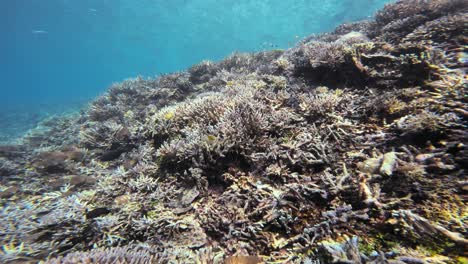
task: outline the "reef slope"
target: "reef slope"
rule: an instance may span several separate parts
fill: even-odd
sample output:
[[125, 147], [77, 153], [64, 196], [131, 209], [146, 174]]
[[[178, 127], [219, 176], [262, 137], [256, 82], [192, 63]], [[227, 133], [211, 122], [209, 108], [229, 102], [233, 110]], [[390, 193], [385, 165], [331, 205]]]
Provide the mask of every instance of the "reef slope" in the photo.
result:
[[21, 145], [0, 146], [1, 203], [0, 220], [0, 262], [89, 263], [243, 263], [229, 256], [258, 256], [262, 261], [280, 263], [406, 263], [466, 263], [467, 259], [468, 130], [467, 80], [468, 0], [407, 1], [388, 5], [377, 13], [374, 19], [340, 26], [334, 32], [307, 38], [291, 49], [248, 54], [235, 54], [219, 62], [203, 62], [185, 71], [152, 79], [134, 78], [114, 85], [80, 114], [47, 120], [22, 139]]

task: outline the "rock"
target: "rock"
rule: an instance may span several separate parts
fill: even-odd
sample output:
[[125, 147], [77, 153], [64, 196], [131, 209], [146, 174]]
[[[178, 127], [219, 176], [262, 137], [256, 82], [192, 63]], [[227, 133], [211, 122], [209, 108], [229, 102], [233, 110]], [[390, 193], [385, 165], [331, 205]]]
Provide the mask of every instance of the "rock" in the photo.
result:
[[391, 176], [395, 167], [397, 163], [397, 157], [395, 152], [389, 152], [383, 155], [382, 164], [379, 171], [381, 175], [387, 176]]
[[185, 191], [181, 199], [180, 204], [183, 206], [187, 206], [191, 204], [199, 195], [199, 191], [195, 187], [189, 190]]
[[104, 151], [100, 157], [100, 160], [103, 161], [111, 161], [117, 159], [124, 151], [123, 149], [119, 148], [117, 149]]
[[367, 159], [363, 162], [359, 162], [357, 165], [358, 168], [361, 172], [369, 174], [374, 174], [378, 172], [382, 161], [382, 156], [379, 156], [381, 157]]
[[103, 208], [96, 208], [92, 210], [87, 212], [86, 214], [86, 218], [89, 219], [95, 218], [106, 214], [110, 213], [110, 210], [102, 207]]
[[10, 158], [20, 156], [25, 153], [26, 148], [24, 146], [20, 145], [0, 145], [0, 157], [8, 157]]
[[15, 194], [19, 192], [19, 188], [16, 186], [12, 186], [0, 192], [0, 198], [2, 199], [6, 199], [10, 198], [15, 195]]
[[390, 176], [392, 175], [398, 160], [396, 153], [392, 151], [379, 156], [375, 158], [371, 158], [357, 164], [358, 169], [363, 173], [372, 174], [376, 174], [378, 173], [384, 176]]
[[70, 160], [71, 161], [80, 161], [84, 159], [85, 153], [81, 150], [77, 148], [64, 148], [64, 151], [49, 151], [43, 152], [38, 155], [33, 163], [33, 166], [46, 172], [51, 173], [62, 172], [66, 170], [66, 162]]
[[70, 184], [74, 186], [81, 186], [87, 184], [92, 184], [96, 182], [95, 178], [89, 176], [75, 175], [71, 175], [70, 178]]
[[36, 168], [44, 171], [50, 173], [60, 172], [65, 171], [65, 163], [68, 158], [68, 157], [65, 152], [57, 151], [51, 151], [47, 152], [43, 152], [38, 155], [35, 161], [34, 161], [32, 165]]
[[78, 161], [82, 161], [84, 159], [85, 155], [86, 154], [82, 151], [78, 149], [74, 150], [73, 150], [65, 152], [69, 160]]

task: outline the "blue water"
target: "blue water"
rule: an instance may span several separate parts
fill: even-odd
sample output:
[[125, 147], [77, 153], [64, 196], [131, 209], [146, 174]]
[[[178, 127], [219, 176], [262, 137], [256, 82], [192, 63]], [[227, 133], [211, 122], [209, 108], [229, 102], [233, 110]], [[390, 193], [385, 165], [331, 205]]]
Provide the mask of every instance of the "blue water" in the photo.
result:
[[[40, 116], [52, 113], [59, 113], [79, 106], [103, 92], [112, 83], [135, 75], [151, 76], [182, 70], [204, 59], [218, 60], [236, 51], [247, 52], [288, 47], [307, 35], [329, 31], [341, 23], [364, 19], [372, 15], [389, 0], [380, 0], [145, 0], [0, 0], [0, 78], [1, 82], [0, 111], [0, 133], [21, 128], [12, 128], [8, 120], [25, 123], [26, 127], [31, 126], [29, 116]], [[26, 113], [28, 121], [21, 121], [20, 115]]]

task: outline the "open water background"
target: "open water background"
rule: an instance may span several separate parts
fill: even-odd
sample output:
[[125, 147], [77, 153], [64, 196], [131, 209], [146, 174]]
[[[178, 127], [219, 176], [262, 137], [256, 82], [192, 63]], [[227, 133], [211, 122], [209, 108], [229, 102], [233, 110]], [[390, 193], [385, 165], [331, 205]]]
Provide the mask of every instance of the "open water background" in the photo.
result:
[[25, 132], [46, 116], [75, 111], [106, 90], [111, 83], [139, 75], [153, 77], [160, 74], [182, 70], [205, 59], [219, 60], [234, 52], [250, 52], [290, 47], [302, 38], [312, 34], [330, 31], [340, 24], [368, 18], [390, 1], [386, 0], [0, 0], [0, 143], [5, 143]]

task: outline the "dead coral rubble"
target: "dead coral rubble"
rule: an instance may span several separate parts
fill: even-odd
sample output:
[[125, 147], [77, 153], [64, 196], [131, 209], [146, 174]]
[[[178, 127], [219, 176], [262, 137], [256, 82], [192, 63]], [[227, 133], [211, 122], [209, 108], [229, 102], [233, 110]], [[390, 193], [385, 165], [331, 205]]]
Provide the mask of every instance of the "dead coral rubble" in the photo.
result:
[[377, 14], [375, 20], [343, 25], [331, 33], [305, 39], [292, 49], [251, 54], [235, 54], [220, 62], [203, 62], [185, 71], [151, 79], [135, 78], [113, 85], [106, 94], [94, 101], [84, 114], [51, 120], [25, 138], [20, 146], [0, 147], [1, 198], [0, 225], [0, 262], [24, 262], [42, 260], [46, 263], [222, 263], [231, 256], [259, 256], [264, 262], [289, 263], [416, 263], [449, 263], [466, 262], [468, 225], [467, 214], [468, 115], [466, 69], [468, 1], [463, 0], [405, 1], [387, 6]]

